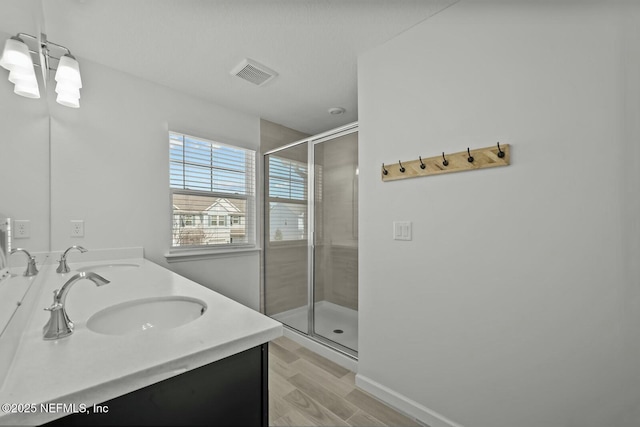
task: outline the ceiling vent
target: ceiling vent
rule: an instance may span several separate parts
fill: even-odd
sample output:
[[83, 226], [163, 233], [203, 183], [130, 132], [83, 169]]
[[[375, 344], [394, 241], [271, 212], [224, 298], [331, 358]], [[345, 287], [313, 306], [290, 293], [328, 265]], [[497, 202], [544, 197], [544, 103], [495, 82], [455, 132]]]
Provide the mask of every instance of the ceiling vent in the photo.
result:
[[250, 59], [245, 59], [231, 71], [231, 74], [243, 79], [255, 85], [260, 86], [264, 85], [278, 75], [278, 73], [259, 63]]

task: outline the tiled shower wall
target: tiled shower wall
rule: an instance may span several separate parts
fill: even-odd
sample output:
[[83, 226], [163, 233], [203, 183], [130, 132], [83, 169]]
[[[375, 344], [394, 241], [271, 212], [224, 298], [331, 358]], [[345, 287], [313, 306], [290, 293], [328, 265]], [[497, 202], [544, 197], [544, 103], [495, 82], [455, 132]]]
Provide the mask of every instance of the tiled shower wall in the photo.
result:
[[317, 184], [315, 217], [316, 229], [316, 252], [315, 256], [316, 270], [316, 301], [324, 300], [356, 310], [358, 303], [357, 287], [358, 283], [358, 205], [357, 201], [358, 183], [357, 167], [358, 157], [358, 150], [357, 132], [316, 145], [315, 151], [316, 175]]

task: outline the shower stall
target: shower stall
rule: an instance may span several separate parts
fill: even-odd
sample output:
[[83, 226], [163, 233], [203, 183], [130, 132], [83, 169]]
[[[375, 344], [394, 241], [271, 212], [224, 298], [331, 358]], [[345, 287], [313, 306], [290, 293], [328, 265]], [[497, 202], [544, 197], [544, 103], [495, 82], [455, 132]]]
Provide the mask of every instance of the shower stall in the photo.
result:
[[357, 357], [358, 342], [358, 127], [355, 123], [269, 151], [264, 155], [265, 187], [264, 218], [264, 279], [263, 300], [265, 313], [281, 322], [287, 327], [352, 357]]

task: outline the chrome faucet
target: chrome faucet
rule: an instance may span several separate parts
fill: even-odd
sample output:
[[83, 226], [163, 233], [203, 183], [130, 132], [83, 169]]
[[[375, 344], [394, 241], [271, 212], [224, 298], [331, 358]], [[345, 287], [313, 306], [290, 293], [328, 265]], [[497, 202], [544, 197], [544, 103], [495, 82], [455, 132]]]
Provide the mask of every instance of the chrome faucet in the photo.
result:
[[59, 261], [59, 265], [56, 270], [57, 273], [68, 273], [72, 270], [68, 266], [66, 258], [68, 252], [73, 249], [76, 249], [83, 253], [87, 252], [87, 250], [81, 246], [74, 245], [67, 249], [62, 255], [60, 260]]
[[43, 338], [46, 340], [53, 340], [72, 335], [74, 326], [72, 322], [69, 318], [66, 312], [65, 305], [66, 297], [71, 287], [80, 280], [85, 279], [91, 280], [96, 286], [101, 286], [110, 283], [108, 280], [97, 274], [92, 272], [80, 272], [71, 277], [60, 289], [53, 292], [54, 299], [51, 307], [44, 309], [51, 312], [50, 319], [43, 328]]
[[27, 268], [26, 269], [23, 275], [27, 277], [32, 276], [34, 276], [38, 274], [38, 270], [36, 266], [36, 261], [35, 257], [30, 255], [30, 253], [26, 250], [22, 248], [15, 248], [10, 251], [10, 255], [20, 251], [20, 252], [24, 252], [28, 258]]

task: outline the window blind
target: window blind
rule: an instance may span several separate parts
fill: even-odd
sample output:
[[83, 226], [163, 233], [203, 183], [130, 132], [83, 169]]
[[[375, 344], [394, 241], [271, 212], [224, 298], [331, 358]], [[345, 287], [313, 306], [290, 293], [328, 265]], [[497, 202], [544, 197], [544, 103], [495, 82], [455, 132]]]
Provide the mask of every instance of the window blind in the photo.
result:
[[281, 241], [302, 240], [306, 239], [307, 227], [308, 169], [306, 163], [273, 155], [270, 155], [267, 162], [269, 222], [268, 227], [269, 241]]
[[172, 247], [188, 247], [255, 244], [255, 151], [245, 149], [182, 134], [170, 132], [170, 180], [172, 211]]

